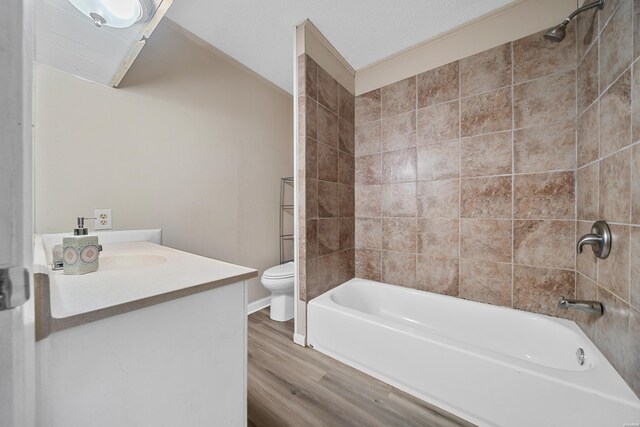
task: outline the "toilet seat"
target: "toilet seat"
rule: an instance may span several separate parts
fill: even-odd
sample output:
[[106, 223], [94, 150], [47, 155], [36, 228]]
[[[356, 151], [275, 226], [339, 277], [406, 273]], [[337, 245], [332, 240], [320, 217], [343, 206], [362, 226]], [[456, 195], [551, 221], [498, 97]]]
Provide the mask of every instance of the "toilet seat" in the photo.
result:
[[288, 262], [283, 264], [272, 267], [268, 269], [264, 272], [262, 277], [268, 279], [285, 279], [294, 277], [294, 262]]

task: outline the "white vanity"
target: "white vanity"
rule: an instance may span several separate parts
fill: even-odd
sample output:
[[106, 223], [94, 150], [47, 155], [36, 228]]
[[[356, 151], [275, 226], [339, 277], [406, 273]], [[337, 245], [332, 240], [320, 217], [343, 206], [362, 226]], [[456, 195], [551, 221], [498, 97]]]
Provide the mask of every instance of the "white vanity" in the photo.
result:
[[62, 271], [51, 271], [49, 249], [61, 241], [63, 235], [43, 235], [36, 238], [36, 271], [35, 280], [38, 383], [39, 402], [47, 402], [38, 412], [39, 426], [202, 426], [207, 425], [246, 426], [246, 280], [257, 275], [255, 270], [206, 258], [161, 246], [160, 229], [143, 231], [98, 233], [103, 248], [98, 272], [77, 276], [64, 275]]

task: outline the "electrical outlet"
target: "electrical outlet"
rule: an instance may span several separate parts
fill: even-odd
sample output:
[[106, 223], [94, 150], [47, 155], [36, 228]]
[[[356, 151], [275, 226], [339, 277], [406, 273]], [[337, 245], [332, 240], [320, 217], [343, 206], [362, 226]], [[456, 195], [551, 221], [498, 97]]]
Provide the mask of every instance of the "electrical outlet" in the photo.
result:
[[108, 230], [112, 229], [112, 213], [111, 209], [95, 209], [94, 213], [96, 218], [95, 223], [95, 230]]

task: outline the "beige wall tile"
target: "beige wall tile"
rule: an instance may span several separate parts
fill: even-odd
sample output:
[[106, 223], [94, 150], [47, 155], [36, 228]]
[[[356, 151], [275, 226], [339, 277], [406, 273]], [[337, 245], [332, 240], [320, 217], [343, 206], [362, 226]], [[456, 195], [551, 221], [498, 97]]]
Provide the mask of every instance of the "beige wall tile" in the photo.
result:
[[353, 156], [344, 152], [340, 151], [338, 154], [338, 182], [345, 185], [353, 186], [355, 182], [355, 160]]
[[360, 124], [381, 119], [381, 107], [380, 88], [355, 97], [355, 124]]
[[416, 183], [404, 183], [402, 184], [384, 184], [382, 190], [382, 214], [386, 217], [411, 217], [416, 216], [417, 211], [416, 198]]
[[577, 119], [577, 165], [582, 166], [598, 159], [599, 155], [599, 101], [596, 101]]
[[318, 218], [318, 181], [314, 179], [307, 179], [305, 189], [305, 214], [306, 219]]
[[633, 19], [633, 48], [634, 46], [633, 58], [634, 62], [640, 55], [640, 7], [638, 7], [637, 0], [634, 0], [633, 13], [634, 14]]
[[416, 255], [407, 253], [400, 252], [382, 251], [382, 282], [408, 287], [415, 287], [416, 271]]
[[458, 258], [435, 257], [421, 255], [417, 255], [416, 280], [415, 285], [417, 289], [451, 296], [458, 296], [459, 290], [459, 262]]
[[460, 219], [460, 258], [498, 262], [511, 262], [512, 236], [512, 220], [476, 219]]
[[329, 217], [337, 217], [339, 214], [339, 201], [338, 184], [322, 181], [318, 181], [318, 217], [322, 218]]
[[557, 74], [514, 86], [514, 122], [516, 128], [523, 128], [560, 122], [575, 118], [576, 108], [575, 101], [576, 97], [575, 78], [576, 72], [572, 70], [561, 74]]
[[382, 155], [383, 183], [388, 184], [393, 183], [412, 182], [416, 181], [416, 148], [410, 148], [408, 149], [404, 149], [385, 152]]
[[355, 190], [355, 217], [382, 217], [382, 185], [356, 185]]
[[317, 79], [318, 101], [321, 105], [329, 109], [336, 114], [338, 113], [338, 82], [327, 72], [321, 67], [317, 67], [318, 69]]
[[423, 108], [427, 106], [454, 100], [458, 98], [459, 94], [459, 62], [456, 61], [432, 70], [427, 71], [417, 76], [418, 98], [418, 108]]
[[417, 252], [434, 259], [439, 257], [452, 258], [457, 258], [459, 255], [459, 219], [432, 219], [418, 218], [417, 223]]
[[461, 177], [472, 177], [496, 175], [511, 174], [512, 170], [512, 132], [503, 132], [464, 138], [461, 141], [460, 149]]
[[381, 279], [381, 251], [377, 250], [359, 249], [355, 249], [355, 273], [356, 277], [369, 280], [380, 281]]
[[382, 249], [387, 250], [412, 253], [416, 253], [416, 218], [383, 218], [382, 223]]
[[459, 179], [434, 181], [417, 182], [417, 212], [419, 217], [438, 218], [458, 218], [459, 214], [459, 192], [460, 182]]
[[[305, 124], [304, 129], [306, 137], [317, 139], [317, 117], [318, 103], [313, 99], [309, 97], [304, 97], [304, 108], [300, 111], [304, 117], [304, 122]], [[303, 123], [303, 120], [300, 120], [299, 123]]]
[[580, 60], [597, 39], [597, 37], [599, 30], [598, 22], [599, 10], [596, 8], [579, 14], [576, 18], [576, 38], [578, 55], [577, 56], [578, 60]]
[[632, 13], [632, 1], [622, 1], [619, 8], [615, 12], [606, 26], [602, 31], [600, 38], [600, 91], [603, 92], [631, 63], [633, 52], [632, 41], [633, 43], [632, 24], [633, 15]]
[[512, 129], [512, 111], [511, 88], [504, 88], [495, 91], [462, 99], [460, 102], [461, 116], [461, 136], [471, 136]]
[[635, 145], [632, 149], [631, 172], [632, 177], [631, 190], [632, 194], [631, 209], [632, 209], [631, 216], [631, 222], [634, 224], [640, 224], [640, 145]]
[[640, 310], [640, 256], [637, 255], [640, 254], [640, 227], [630, 227], [630, 296], [629, 301], [631, 305]]
[[573, 320], [574, 313], [568, 310], [564, 310], [557, 307], [560, 297], [575, 298], [575, 271], [514, 265], [513, 292], [513, 302], [514, 308]]
[[377, 154], [382, 151], [381, 138], [381, 121], [379, 120], [355, 126], [355, 155], [359, 157], [364, 155]]
[[460, 172], [459, 157], [459, 148], [460, 144], [458, 140], [443, 142], [435, 144], [421, 145], [417, 147], [417, 178], [419, 181], [428, 180], [439, 180], [455, 178], [459, 177]]
[[339, 126], [337, 114], [319, 104], [317, 114], [317, 140], [331, 146], [336, 148], [338, 147], [339, 133]]
[[600, 219], [607, 221], [614, 222], [628, 223], [630, 219], [630, 197], [631, 175], [630, 165], [631, 149], [626, 149], [611, 156], [607, 157], [600, 161], [599, 170], [599, 205]]
[[558, 43], [546, 40], [543, 36], [544, 31], [539, 32], [520, 39], [513, 42], [514, 68], [514, 75], [515, 83], [519, 83], [538, 78], [555, 73], [572, 69], [575, 67], [576, 62], [575, 39], [575, 20], [566, 27], [566, 36], [562, 43]]
[[339, 222], [338, 218], [322, 218], [318, 220], [318, 252], [320, 256], [339, 250], [339, 236]]
[[355, 219], [351, 217], [340, 217], [339, 220], [339, 249], [341, 250], [354, 248], [355, 244]]
[[388, 118], [382, 120], [381, 127], [382, 150], [387, 151], [408, 148], [416, 146], [416, 116], [415, 112], [411, 112], [399, 115]]
[[416, 77], [413, 76], [380, 88], [381, 100], [381, 108], [382, 118], [390, 117], [396, 115], [408, 112], [416, 109], [417, 90], [416, 89]]
[[[640, 140], [640, 61], [637, 61], [633, 66], [632, 93], [632, 142], [636, 142]], [[639, 19], [638, 25], [640, 28], [640, 16]], [[640, 6], [636, 8], [640, 11]], [[640, 33], [640, 29], [638, 29], [638, 33]], [[640, 40], [637, 41], [640, 45]], [[637, 15], [640, 15], [639, 11]]]
[[514, 176], [514, 218], [524, 219], [528, 218], [547, 219], [575, 219], [575, 191], [574, 172], [550, 172], [538, 174], [518, 175]]
[[502, 176], [500, 177], [474, 178], [466, 178], [461, 180], [460, 214], [462, 218], [512, 218], [512, 176]]
[[598, 269], [597, 280], [600, 285], [624, 300], [629, 302], [629, 285], [630, 263], [630, 227], [621, 225], [609, 224], [612, 236], [612, 242], [611, 251], [607, 259], [597, 259]]
[[339, 217], [355, 217], [355, 194], [353, 185], [349, 185], [339, 184], [338, 190], [339, 192]]
[[[597, 284], [588, 278], [578, 273], [576, 276], [576, 298], [579, 299], [592, 301], [597, 300]], [[585, 333], [592, 341], [595, 341], [595, 329], [596, 317], [588, 313], [576, 311], [575, 316], [575, 321]]]
[[534, 266], [568, 269], [575, 269], [575, 250], [574, 246], [575, 232], [575, 221], [531, 220], [514, 220], [514, 257], [515, 263]]
[[514, 131], [514, 169], [516, 173], [532, 173], [556, 170], [570, 170], [575, 169], [576, 159], [576, 130], [574, 119], [555, 125], [548, 125]]
[[299, 91], [299, 94], [304, 94], [313, 98], [317, 100], [317, 65], [313, 59], [309, 56], [305, 54], [299, 57], [299, 64], [302, 63], [304, 72], [305, 79], [299, 79], [300, 82], [306, 83], [302, 85], [302, 91]]
[[309, 258], [317, 257], [319, 254], [318, 226], [318, 219], [306, 220], [305, 234], [306, 238], [306, 257]]
[[382, 218], [356, 218], [355, 223], [355, 247], [358, 249], [382, 249]]
[[600, 132], [600, 156], [605, 156], [625, 147], [631, 143], [631, 88], [630, 71], [627, 71], [623, 76], [614, 83], [602, 96], [600, 100], [599, 130]]
[[511, 264], [477, 261], [462, 259], [460, 261], [460, 287], [459, 296], [466, 299], [504, 306], [511, 307], [512, 281], [512, 271]]
[[338, 182], [338, 150], [323, 143], [318, 143], [317, 146], [317, 172], [319, 180], [334, 182]]
[[599, 218], [599, 207], [598, 202], [599, 184], [598, 171], [599, 163], [597, 162], [577, 170], [576, 195], [576, 203], [577, 219], [595, 221]]
[[578, 114], [580, 114], [596, 100], [599, 94], [598, 79], [598, 44], [594, 44], [579, 64], [577, 70], [577, 90]]
[[339, 118], [339, 133], [338, 137], [339, 143], [339, 149], [343, 152], [354, 155], [355, 151], [355, 133], [353, 124], [342, 118]]
[[[591, 248], [585, 248], [582, 254], [576, 254], [576, 270], [588, 278], [594, 281], [597, 280], [597, 259]], [[592, 232], [591, 231], [593, 221], [577, 221], [576, 234], [576, 244], [581, 237]]]
[[298, 164], [304, 164], [306, 178], [317, 179], [317, 142], [310, 138], [305, 138], [305, 149], [302, 161]]
[[355, 180], [356, 184], [378, 184], [382, 183], [382, 154], [374, 154], [355, 158]]
[[511, 43], [506, 43], [495, 48], [484, 51], [460, 60], [460, 91], [462, 97], [473, 95], [511, 85], [512, 81]]
[[628, 376], [628, 369], [632, 366], [631, 361], [639, 356], [630, 354], [631, 345], [629, 331], [629, 315], [630, 309], [628, 305], [603, 288], [598, 287], [598, 299], [605, 307], [605, 315], [598, 319], [596, 323], [596, 345], [603, 354], [618, 372], [624, 377]]
[[454, 101], [446, 103], [434, 105], [418, 110], [417, 129], [418, 139], [418, 143], [423, 144], [430, 144], [455, 139], [459, 137], [459, 101]]
[[338, 111], [339, 117], [345, 120], [350, 124], [354, 124], [355, 108], [355, 97], [350, 93], [341, 85], [339, 83], [338, 88]]

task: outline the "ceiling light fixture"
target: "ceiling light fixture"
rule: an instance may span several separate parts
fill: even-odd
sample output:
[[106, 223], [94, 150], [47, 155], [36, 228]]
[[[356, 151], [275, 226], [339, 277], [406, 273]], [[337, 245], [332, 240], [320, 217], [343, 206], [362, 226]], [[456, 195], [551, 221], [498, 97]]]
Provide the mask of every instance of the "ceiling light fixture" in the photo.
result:
[[145, 7], [144, 0], [68, 0], [72, 5], [86, 16], [90, 18], [96, 27], [108, 26], [115, 28], [126, 28], [131, 26], [143, 18], [146, 12]]

